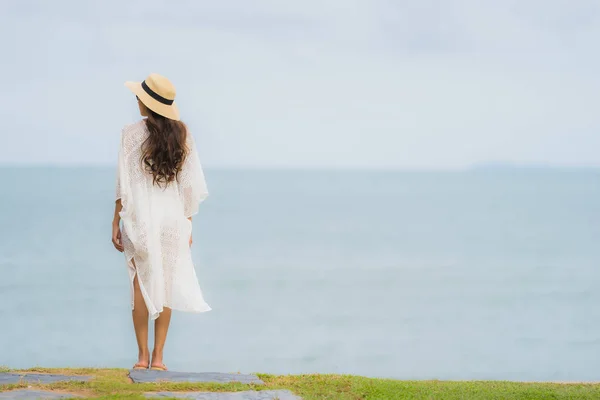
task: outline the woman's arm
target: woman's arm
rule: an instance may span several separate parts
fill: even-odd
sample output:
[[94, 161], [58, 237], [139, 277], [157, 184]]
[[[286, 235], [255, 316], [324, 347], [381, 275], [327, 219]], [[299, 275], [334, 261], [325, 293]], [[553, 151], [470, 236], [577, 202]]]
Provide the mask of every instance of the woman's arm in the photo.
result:
[[120, 222], [120, 213], [122, 210], [122, 203], [120, 198], [116, 200], [115, 204], [115, 208], [113, 220], [113, 226], [116, 225], [118, 226]]
[[123, 252], [124, 249], [121, 238], [120, 221], [120, 217], [119, 213], [121, 212], [122, 208], [122, 203], [120, 198], [115, 203], [115, 208], [113, 220], [112, 225], [112, 241], [114, 246], [119, 252]]

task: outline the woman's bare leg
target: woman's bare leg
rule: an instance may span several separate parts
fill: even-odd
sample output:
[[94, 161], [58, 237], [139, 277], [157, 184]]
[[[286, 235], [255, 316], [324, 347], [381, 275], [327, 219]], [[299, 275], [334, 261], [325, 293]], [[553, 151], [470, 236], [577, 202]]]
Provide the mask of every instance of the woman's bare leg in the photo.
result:
[[163, 352], [166, 339], [170, 322], [172, 310], [169, 308], [165, 307], [155, 322], [155, 338], [154, 349], [152, 355], [152, 367], [164, 367], [163, 360]]
[[133, 280], [134, 291], [134, 308], [132, 312], [134, 326], [138, 348], [138, 361], [137, 366], [147, 367], [150, 361], [150, 357], [148, 345], [148, 322], [149, 314], [139, 286], [138, 277], [137, 272]]

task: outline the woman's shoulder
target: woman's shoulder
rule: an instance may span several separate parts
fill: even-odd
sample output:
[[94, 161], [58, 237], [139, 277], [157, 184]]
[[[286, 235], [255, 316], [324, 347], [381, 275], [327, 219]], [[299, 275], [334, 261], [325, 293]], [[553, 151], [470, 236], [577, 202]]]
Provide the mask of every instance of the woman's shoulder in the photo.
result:
[[123, 134], [124, 133], [126, 132], [143, 130], [146, 128], [145, 121], [146, 120], [142, 119], [138, 121], [130, 124], [126, 124], [122, 129]]
[[141, 120], [134, 123], [125, 125], [122, 130], [121, 135], [121, 146], [126, 152], [133, 151], [140, 146], [140, 143], [144, 141], [146, 136], [146, 129], [144, 120]]
[[130, 139], [143, 136], [146, 131], [145, 120], [141, 120], [134, 123], [128, 124], [123, 127], [121, 135], [123, 140]]

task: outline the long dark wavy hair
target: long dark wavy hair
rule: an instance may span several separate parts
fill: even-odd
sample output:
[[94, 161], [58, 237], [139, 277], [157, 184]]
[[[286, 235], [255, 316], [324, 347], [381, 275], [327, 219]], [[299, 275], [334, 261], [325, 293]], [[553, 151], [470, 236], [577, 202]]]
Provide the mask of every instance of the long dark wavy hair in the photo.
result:
[[177, 180], [189, 150], [186, 145], [187, 133], [187, 127], [183, 122], [170, 119], [162, 116], [147, 108], [147, 114], [146, 124], [149, 134], [147, 138], [142, 145], [142, 162], [145, 169], [153, 175], [153, 184], [166, 187], [170, 183]]

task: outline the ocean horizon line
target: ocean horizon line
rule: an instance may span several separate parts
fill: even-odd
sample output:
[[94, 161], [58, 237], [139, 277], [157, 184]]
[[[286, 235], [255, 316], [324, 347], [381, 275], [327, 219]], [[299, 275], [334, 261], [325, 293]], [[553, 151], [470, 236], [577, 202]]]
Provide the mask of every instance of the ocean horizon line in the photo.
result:
[[[203, 169], [209, 171], [221, 171], [274, 172], [279, 171], [302, 172], [317, 172], [321, 171], [334, 172], [400, 172], [448, 173], [467, 172], [488, 171], [492, 172], [511, 171], [600, 171], [600, 165], [571, 165], [549, 164], [508, 164], [486, 163], [473, 163], [475, 164], [459, 167], [396, 167], [374, 166], [236, 166], [214, 165], [204, 165]], [[116, 169], [116, 165], [107, 164], [77, 163], [0, 163], [0, 169], [65, 169], [109, 170]]]

